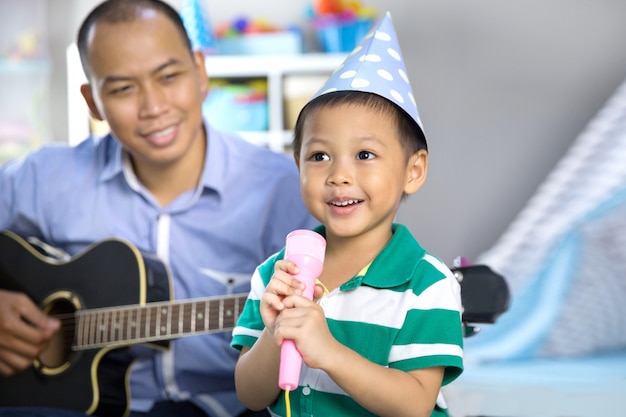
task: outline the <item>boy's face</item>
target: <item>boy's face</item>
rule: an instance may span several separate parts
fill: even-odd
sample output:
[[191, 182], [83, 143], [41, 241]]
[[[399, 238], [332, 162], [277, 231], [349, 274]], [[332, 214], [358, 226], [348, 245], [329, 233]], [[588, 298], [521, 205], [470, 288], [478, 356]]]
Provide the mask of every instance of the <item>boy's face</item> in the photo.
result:
[[389, 114], [362, 105], [344, 104], [332, 108], [322, 107], [312, 112], [303, 125], [301, 150], [296, 162], [299, 168], [303, 200], [308, 209], [326, 228], [327, 235], [346, 237], [362, 235], [375, 230], [389, 235], [395, 214], [404, 194], [411, 194], [418, 190], [426, 178], [427, 166], [427, 151], [421, 151], [411, 156], [408, 161], [401, 146], [394, 120]]
[[202, 116], [201, 107], [208, 90], [203, 56], [199, 54], [191, 55], [175, 25], [163, 15], [147, 9], [143, 14], [132, 21], [112, 24], [103, 22], [98, 23], [92, 28], [88, 42], [88, 59], [91, 67], [90, 86], [83, 86], [83, 94], [92, 112], [96, 117], [106, 120], [114, 134], [131, 154], [136, 165], [160, 167], [185, 161], [193, 144], [197, 144], [203, 137]]

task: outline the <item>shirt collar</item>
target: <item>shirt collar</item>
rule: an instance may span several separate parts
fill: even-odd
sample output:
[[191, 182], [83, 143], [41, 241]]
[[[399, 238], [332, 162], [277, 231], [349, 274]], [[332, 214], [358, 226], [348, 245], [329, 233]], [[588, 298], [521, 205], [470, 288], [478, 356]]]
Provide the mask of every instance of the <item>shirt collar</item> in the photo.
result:
[[201, 178], [201, 185], [205, 188], [213, 190], [219, 195], [222, 196], [225, 188], [225, 183], [228, 153], [226, 141], [224, 134], [212, 128], [209, 124], [205, 122], [205, 126], [207, 142], [204, 169]]
[[[392, 224], [392, 238], [383, 249], [370, 264], [364, 267], [359, 274], [343, 284], [340, 288], [343, 291], [351, 290], [363, 284], [377, 288], [391, 288], [404, 284], [410, 280], [419, 262], [427, 252], [420, 246], [406, 226], [399, 224]], [[313, 230], [325, 236], [325, 226], [318, 226]], [[406, 260], [399, 263], [398, 260]]]
[[103, 141], [106, 145], [104, 155], [105, 153], [104, 166], [99, 179], [104, 182], [109, 180], [123, 172], [123, 164], [122, 157], [123, 149], [121, 145], [113, 135], [110, 133], [102, 138], [96, 139], [96, 143], [99, 141]]
[[[207, 142], [204, 167], [201, 179], [201, 186], [215, 191], [221, 196], [225, 186], [224, 182], [225, 174], [227, 152], [224, 135], [213, 129], [206, 121], [204, 124], [206, 132]], [[109, 141], [106, 149], [104, 165], [100, 178], [103, 181], [107, 181], [124, 172], [124, 159], [123, 155], [127, 153], [123, 148], [120, 142], [114, 137], [111, 132], [105, 138], [100, 139]]]

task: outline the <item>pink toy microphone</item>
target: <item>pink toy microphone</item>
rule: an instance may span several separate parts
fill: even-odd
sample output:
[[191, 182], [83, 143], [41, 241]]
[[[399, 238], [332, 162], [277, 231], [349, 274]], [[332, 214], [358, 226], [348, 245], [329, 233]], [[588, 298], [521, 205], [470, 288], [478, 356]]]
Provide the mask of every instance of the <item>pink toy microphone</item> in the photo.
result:
[[[306, 284], [302, 295], [308, 299], [312, 300], [316, 280], [322, 272], [326, 243], [325, 239], [318, 233], [308, 230], [294, 230], [286, 236], [285, 259], [293, 261], [300, 268], [300, 273], [293, 277]], [[281, 349], [281, 355], [279, 373], [279, 388], [290, 391], [298, 387], [299, 380], [302, 362], [302, 357], [297, 349], [293, 340], [287, 339], [282, 342]]]

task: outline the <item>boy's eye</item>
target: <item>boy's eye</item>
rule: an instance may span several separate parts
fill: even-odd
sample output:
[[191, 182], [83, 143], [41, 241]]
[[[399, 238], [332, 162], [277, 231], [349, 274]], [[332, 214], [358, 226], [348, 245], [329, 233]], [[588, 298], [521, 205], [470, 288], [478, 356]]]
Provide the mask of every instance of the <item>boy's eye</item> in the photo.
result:
[[358, 154], [358, 159], [363, 160], [371, 159], [375, 158], [375, 156], [372, 152], [366, 151], [360, 151]]
[[329, 160], [329, 158], [327, 154], [321, 152], [317, 152], [317, 153], [312, 154], [310, 158], [313, 161], [324, 161]]

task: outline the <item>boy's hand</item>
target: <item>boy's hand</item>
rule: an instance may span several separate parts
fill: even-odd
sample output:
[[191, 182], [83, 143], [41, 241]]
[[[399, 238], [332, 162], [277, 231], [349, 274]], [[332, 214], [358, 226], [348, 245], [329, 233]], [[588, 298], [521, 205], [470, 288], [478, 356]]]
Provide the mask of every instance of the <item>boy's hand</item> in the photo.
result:
[[297, 275], [300, 271], [294, 262], [286, 260], [280, 260], [275, 263], [274, 274], [269, 282], [261, 299], [260, 307], [260, 311], [265, 327], [273, 333], [275, 321], [277, 316], [285, 307], [281, 301], [286, 297], [292, 295], [301, 295], [304, 288], [305, 284], [294, 278], [293, 275]]
[[283, 298], [282, 303], [285, 307], [275, 320], [275, 327], [273, 333], [275, 341], [280, 345], [284, 339], [293, 339], [306, 365], [312, 368], [323, 368], [325, 360], [332, 356], [333, 349], [337, 348], [338, 343], [330, 332], [323, 309], [315, 302], [296, 295]]

